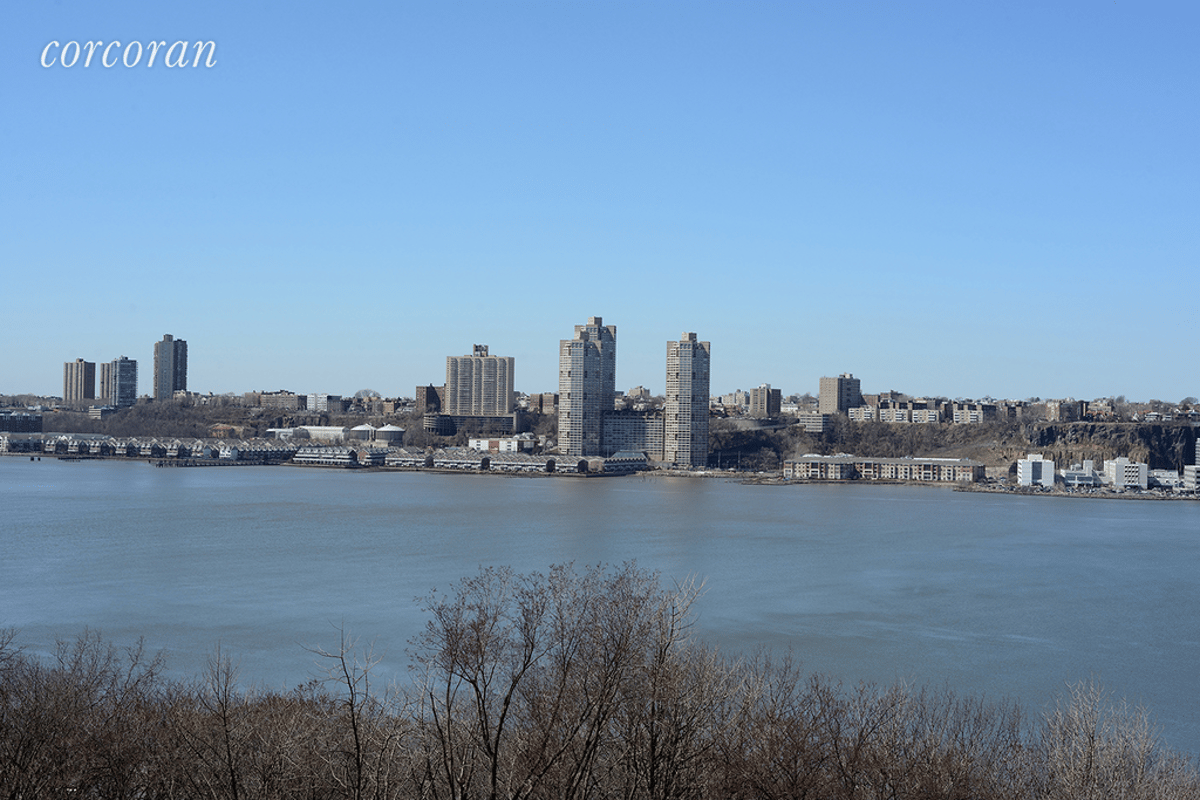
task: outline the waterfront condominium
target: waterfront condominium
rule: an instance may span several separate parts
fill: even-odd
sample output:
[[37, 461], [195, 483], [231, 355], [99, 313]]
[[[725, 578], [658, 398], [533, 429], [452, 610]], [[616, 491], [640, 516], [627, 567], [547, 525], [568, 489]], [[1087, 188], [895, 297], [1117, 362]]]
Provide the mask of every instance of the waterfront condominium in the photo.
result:
[[603, 435], [604, 416], [614, 410], [616, 349], [616, 325], [603, 326], [601, 317], [590, 317], [586, 325], [576, 325], [573, 339], [560, 340], [558, 437], [560, 453], [575, 457], [604, 456]]
[[707, 465], [709, 424], [709, 379], [711, 343], [697, 341], [697, 334], [684, 332], [679, 342], [667, 342], [666, 391], [664, 409], [664, 462], [682, 467], [703, 468]]
[[168, 334], [159, 342], [154, 344], [154, 365], [153, 392], [155, 400], [171, 400], [175, 391], [187, 391], [187, 341], [179, 340]]
[[66, 403], [81, 403], [87, 400], [95, 400], [95, 363], [79, 358], [72, 362], [64, 362], [64, 379], [63, 398]]
[[138, 370], [137, 361], [122, 356], [112, 362], [101, 363], [100, 396], [106, 403], [119, 408], [131, 406], [136, 403], [138, 386]]
[[457, 357], [446, 357], [445, 414], [456, 416], [502, 416], [512, 413], [514, 405], [514, 358], [489, 355], [487, 345], [474, 345], [472, 355]]

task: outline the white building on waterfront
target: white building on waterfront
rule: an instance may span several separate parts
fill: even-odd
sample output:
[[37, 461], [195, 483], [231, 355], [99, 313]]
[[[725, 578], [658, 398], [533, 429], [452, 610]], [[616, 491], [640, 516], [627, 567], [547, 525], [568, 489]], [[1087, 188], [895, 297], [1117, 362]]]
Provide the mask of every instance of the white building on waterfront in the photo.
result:
[[1018, 486], [1041, 486], [1053, 488], [1054, 484], [1055, 469], [1054, 462], [1046, 459], [1040, 454], [1029, 454], [1027, 458], [1018, 460], [1017, 465]]
[[1111, 485], [1115, 488], [1137, 488], [1144, 489], [1148, 488], [1149, 471], [1146, 463], [1131, 462], [1126, 456], [1104, 461], [1104, 482]]

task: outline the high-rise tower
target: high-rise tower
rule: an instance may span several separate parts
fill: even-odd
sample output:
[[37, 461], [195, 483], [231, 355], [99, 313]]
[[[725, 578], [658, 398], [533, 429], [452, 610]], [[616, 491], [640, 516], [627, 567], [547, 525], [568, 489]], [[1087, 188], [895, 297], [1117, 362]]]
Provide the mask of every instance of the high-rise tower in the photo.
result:
[[156, 342], [154, 348], [154, 368], [153, 391], [155, 400], [168, 400], [172, 398], [175, 391], [187, 391], [187, 342], [183, 340], [176, 340], [173, 336], [168, 334], [160, 342]]
[[447, 357], [445, 392], [446, 401], [444, 414], [457, 416], [500, 416], [512, 413], [514, 389], [514, 358], [489, 355], [487, 345], [475, 345], [471, 356]]
[[95, 400], [95, 363], [79, 358], [72, 362], [64, 362], [64, 381], [63, 398], [66, 403], [80, 403], [86, 400]]
[[824, 414], [847, 413], [849, 409], [863, 405], [860, 380], [856, 378], [850, 373], [844, 373], [837, 377], [824, 377], [820, 379], [819, 389], [818, 412]]
[[138, 368], [137, 361], [122, 356], [112, 362], [101, 363], [100, 392], [100, 397], [106, 402], [119, 408], [136, 404], [138, 385]]
[[560, 452], [572, 456], [603, 456], [603, 416], [614, 409], [616, 349], [616, 325], [603, 326], [601, 317], [590, 317], [586, 325], [576, 325], [574, 338], [560, 341], [559, 416], [558, 432]]
[[707, 463], [708, 449], [709, 379], [711, 343], [697, 341], [697, 334], [684, 332], [679, 342], [668, 342], [667, 349], [666, 390], [664, 410], [664, 461], [683, 467], [704, 467]]

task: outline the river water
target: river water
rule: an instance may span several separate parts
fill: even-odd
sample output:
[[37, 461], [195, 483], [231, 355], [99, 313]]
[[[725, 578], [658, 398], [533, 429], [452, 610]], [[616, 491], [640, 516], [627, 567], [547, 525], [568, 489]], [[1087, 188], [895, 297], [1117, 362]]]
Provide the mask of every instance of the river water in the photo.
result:
[[239, 662], [242, 682], [287, 689], [319, 674], [309, 647], [336, 648], [340, 629], [373, 644], [384, 675], [405, 677], [408, 642], [425, 624], [417, 599], [491, 564], [539, 572], [554, 564], [636, 563], [661, 572], [663, 582], [704, 581], [696, 632], [728, 653], [791, 649], [807, 669], [852, 682], [904, 680], [1019, 701], [1035, 714], [1072, 682], [1095, 678], [1117, 697], [1147, 706], [1170, 746], [1200, 754], [1200, 503], [1077, 499], [957, 493], [946, 488], [856, 485], [753, 486], [717, 479], [630, 476], [610, 479], [532, 478], [253, 467], [156, 469], [143, 462], [43, 460], [0, 458], [0, 627], [14, 627], [30, 652], [50, 652], [56, 638], [73, 638], [88, 626], [121, 646], [143, 637], [151, 649], [166, 648], [173, 675], [197, 676], [218, 643]]

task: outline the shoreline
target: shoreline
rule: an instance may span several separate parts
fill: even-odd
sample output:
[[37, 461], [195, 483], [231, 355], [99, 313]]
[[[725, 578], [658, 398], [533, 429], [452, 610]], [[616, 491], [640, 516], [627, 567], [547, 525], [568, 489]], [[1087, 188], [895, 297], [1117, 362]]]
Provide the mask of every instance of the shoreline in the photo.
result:
[[628, 472], [513, 472], [501, 470], [465, 470], [446, 468], [422, 468], [398, 466], [347, 466], [323, 464], [297, 464], [293, 462], [196, 460], [175, 461], [171, 459], [107, 455], [45, 454], [22, 452], [0, 452], [0, 456], [27, 458], [31, 461], [51, 460], [72, 462], [95, 461], [143, 462], [155, 467], [268, 466], [360, 472], [394, 472], [451, 475], [492, 475], [506, 477], [595, 479], [639, 476], [644, 479], [673, 478], [721, 479], [751, 486], [857, 485], [905, 486], [948, 489], [958, 492], [982, 493], [1032, 497], [1052, 497], [1086, 499], [1173, 501], [1200, 501], [1200, 494], [1180, 494], [1157, 489], [1117, 491], [1109, 488], [1093, 488], [1081, 490], [1047, 489], [992, 483], [932, 482], [897, 480], [855, 480], [787, 479], [776, 473], [744, 473], [720, 470], [647, 469]]

